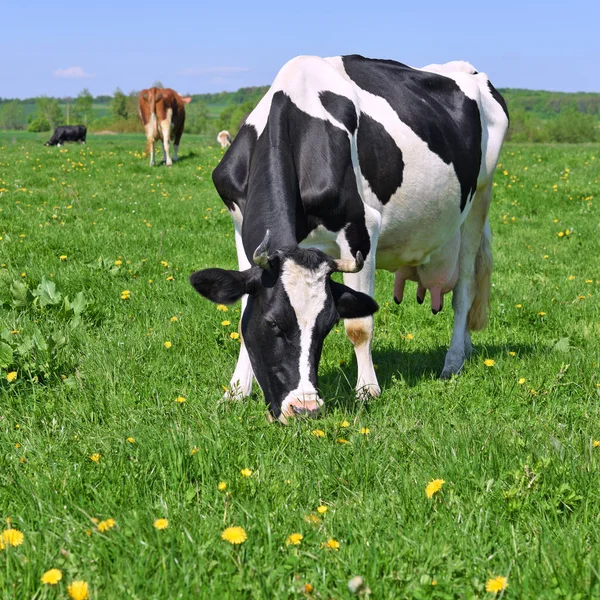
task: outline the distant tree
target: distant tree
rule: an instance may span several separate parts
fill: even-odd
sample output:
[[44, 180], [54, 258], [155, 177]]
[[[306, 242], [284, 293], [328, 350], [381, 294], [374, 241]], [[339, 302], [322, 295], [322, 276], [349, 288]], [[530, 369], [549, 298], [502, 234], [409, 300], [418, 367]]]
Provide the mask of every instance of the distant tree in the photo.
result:
[[[64, 117], [56, 99], [54, 98], [49, 98], [45, 96], [42, 96], [35, 99], [36, 109], [34, 119], [40, 119], [40, 123], [47, 122], [49, 129], [53, 129], [58, 125], [64, 122]], [[44, 128], [39, 131], [45, 130]]]
[[163, 88], [165, 87], [161, 81], [159, 80], [158, 80], [154, 82], [151, 87]]
[[254, 109], [260, 98], [247, 101], [242, 104], [234, 104], [230, 105], [223, 110], [220, 115], [217, 124], [218, 128], [227, 130], [232, 136], [236, 135], [248, 114]]
[[572, 143], [593, 142], [598, 140], [598, 121], [592, 114], [585, 114], [578, 111], [576, 105], [571, 105], [565, 110], [561, 111], [558, 117], [548, 122], [547, 126], [549, 137], [551, 141]]
[[15, 130], [23, 129], [25, 126], [25, 119], [21, 102], [14, 100], [5, 103], [0, 106], [0, 129]]
[[31, 119], [29, 123], [27, 129], [30, 132], [36, 133], [46, 131], [50, 131], [51, 129], [50, 123], [43, 117], [38, 116]]
[[127, 108], [127, 96], [122, 92], [120, 88], [117, 88], [111, 101], [110, 102], [109, 109], [112, 116], [116, 119], [127, 119], [129, 114]]
[[198, 134], [206, 131], [209, 120], [209, 113], [207, 108], [203, 103], [197, 102], [193, 102], [184, 108], [186, 112], [185, 131], [188, 133]]
[[92, 115], [93, 97], [87, 88], [84, 88], [77, 97], [73, 105], [74, 113], [79, 120], [83, 120], [86, 126], [91, 119], [92, 121]]
[[132, 119], [139, 120], [138, 95], [138, 91], [131, 91], [127, 97], [126, 104], [127, 118], [131, 120]]

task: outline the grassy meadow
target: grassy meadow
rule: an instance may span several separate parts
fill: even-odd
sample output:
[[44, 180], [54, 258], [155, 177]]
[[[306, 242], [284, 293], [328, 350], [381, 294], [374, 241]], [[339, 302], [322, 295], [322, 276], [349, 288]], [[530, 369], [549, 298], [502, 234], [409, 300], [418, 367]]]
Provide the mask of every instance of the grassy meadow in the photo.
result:
[[[228, 403], [221, 399], [237, 359], [239, 304], [222, 312], [191, 289], [188, 274], [206, 266], [236, 267], [232, 222], [213, 187], [210, 175], [223, 151], [191, 135], [184, 136], [179, 164], [150, 168], [143, 154], [144, 136], [88, 136], [88, 146], [43, 147], [46, 135], [0, 134], [0, 531], [12, 530], [0, 538], [0, 599], [63, 599], [72, 581], [86, 581], [91, 599], [260, 598], [349, 598], [348, 579], [361, 575], [374, 598], [493, 598], [487, 581], [506, 576], [508, 586], [495, 597], [526, 599], [600, 597], [600, 145], [507, 145], [502, 153], [491, 211], [495, 265], [490, 326], [474, 337], [475, 352], [461, 376], [446, 382], [438, 380], [453, 325], [450, 304], [437, 316], [414, 300], [414, 283], [400, 306], [393, 303], [393, 274], [377, 272], [374, 358], [383, 394], [365, 404], [354, 399], [356, 363], [341, 322], [327, 338], [320, 367], [320, 384], [327, 410], [319, 421], [297, 421], [286, 427], [269, 423], [259, 389], [246, 402]], [[220, 537], [228, 526], [243, 527], [248, 539], [236, 546]], [[42, 574], [55, 567], [63, 575], [56, 585], [41, 583]], [[429, 499], [425, 488], [435, 478], [445, 482]]]

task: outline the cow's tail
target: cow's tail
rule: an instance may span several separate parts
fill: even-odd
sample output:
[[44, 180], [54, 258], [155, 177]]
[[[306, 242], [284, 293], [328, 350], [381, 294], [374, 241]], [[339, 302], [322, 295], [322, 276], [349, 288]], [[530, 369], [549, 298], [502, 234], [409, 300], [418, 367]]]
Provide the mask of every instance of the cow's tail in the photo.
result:
[[479, 248], [476, 256], [475, 265], [475, 293], [473, 302], [467, 318], [467, 325], [469, 330], [476, 331], [484, 329], [488, 321], [488, 313], [490, 306], [491, 278], [493, 267], [493, 260], [491, 246], [491, 230], [487, 216], [486, 218]]

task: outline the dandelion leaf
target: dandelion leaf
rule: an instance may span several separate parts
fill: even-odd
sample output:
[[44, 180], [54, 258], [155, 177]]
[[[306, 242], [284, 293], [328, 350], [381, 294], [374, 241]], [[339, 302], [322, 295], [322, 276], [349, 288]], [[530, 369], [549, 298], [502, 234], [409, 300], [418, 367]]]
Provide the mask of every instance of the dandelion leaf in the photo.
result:
[[11, 347], [7, 344], [3, 342], [0, 342], [0, 368], [4, 369], [9, 367], [12, 363], [13, 357], [13, 351]]
[[569, 338], [567, 337], [562, 337], [554, 344], [553, 349], [553, 350], [565, 353], [569, 352], [571, 347], [569, 343]]
[[77, 293], [77, 294], [71, 304], [71, 309], [73, 310], [74, 314], [78, 316], [82, 314], [88, 305], [88, 301], [86, 300], [82, 291]]
[[21, 281], [16, 280], [11, 284], [12, 304], [13, 308], [23, 308], [27, 306], [32, 300], [33, 296], [29, 289], [25, 283]]
[[49, 281], [43, 276], [42, 281], [36, 289], [34, 295], [38, 296], [41, 306], [55, 305], [59, 303], [62, 297], [61, 293], [56, 288], [56, 286], [53, 281]]

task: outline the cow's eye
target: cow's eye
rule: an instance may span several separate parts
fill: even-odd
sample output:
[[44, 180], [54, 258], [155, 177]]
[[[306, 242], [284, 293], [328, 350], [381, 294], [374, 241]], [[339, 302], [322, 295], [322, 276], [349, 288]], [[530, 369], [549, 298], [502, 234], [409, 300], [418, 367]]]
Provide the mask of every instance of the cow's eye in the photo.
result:
[[267, 326], [271, 329], [272, 329], [275, 334], [281, 334], [282, 332], [281, 328], [278, 325], [273, 319], [267, 319], [266, 322]]

